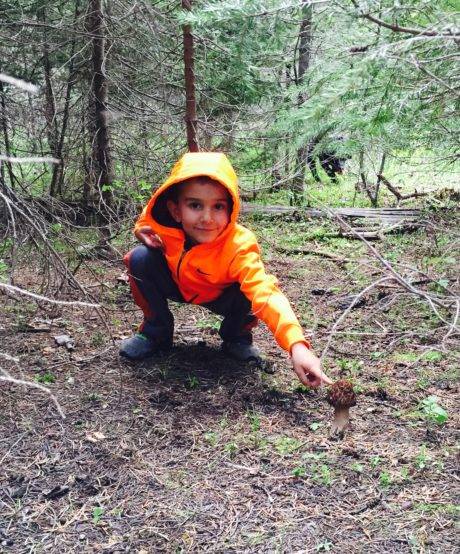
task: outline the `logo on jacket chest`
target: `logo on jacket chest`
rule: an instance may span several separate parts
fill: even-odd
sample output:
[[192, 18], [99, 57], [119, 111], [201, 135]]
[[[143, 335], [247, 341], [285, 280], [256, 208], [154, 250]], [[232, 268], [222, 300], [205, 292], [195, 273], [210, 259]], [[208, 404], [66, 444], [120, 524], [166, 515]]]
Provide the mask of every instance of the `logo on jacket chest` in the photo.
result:
[[209, 273], [208, 273], [204, 271], [198, 267], [196, 268], [196, 272], [202, 275], [210, 276], [213, 274]]

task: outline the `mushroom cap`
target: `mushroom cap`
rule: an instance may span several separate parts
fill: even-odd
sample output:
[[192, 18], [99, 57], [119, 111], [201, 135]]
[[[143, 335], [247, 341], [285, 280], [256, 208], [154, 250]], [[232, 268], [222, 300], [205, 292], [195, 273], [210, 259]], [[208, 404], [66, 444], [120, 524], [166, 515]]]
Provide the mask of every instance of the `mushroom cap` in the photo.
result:
[[330, 387], [327, 398], [328, 402], [335, 408], [348, 408], [356, 405], [356, 395], [353, 389], [353, 386], [351, 382], [343, 379], [336, 382]]

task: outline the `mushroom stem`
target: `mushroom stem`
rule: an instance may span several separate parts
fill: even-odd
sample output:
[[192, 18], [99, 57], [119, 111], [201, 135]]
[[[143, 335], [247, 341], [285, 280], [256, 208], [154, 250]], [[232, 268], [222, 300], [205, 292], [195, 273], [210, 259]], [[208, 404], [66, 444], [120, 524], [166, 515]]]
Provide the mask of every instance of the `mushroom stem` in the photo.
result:
[[331, 427], [331, 437], [343, 438], [346, 430], [349, 424], [350, 416], [349, 407], [335, 407], [334, 412], [334, 416]]

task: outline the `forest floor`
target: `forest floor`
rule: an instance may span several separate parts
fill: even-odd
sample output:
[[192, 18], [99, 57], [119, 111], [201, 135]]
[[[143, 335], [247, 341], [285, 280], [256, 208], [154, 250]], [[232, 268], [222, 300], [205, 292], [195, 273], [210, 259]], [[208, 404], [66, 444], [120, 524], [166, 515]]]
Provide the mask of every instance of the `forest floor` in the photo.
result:
[[[256, 329], [255, 341], [278, 368], [272, 376], [226, 358], [219, 350], [218, 318], [198, 307], [173, 305], [176, 322], [176, 347], [169, 353], [137, 365], [120, 360], [108, 329], [116, 342], [132, 333], [141, 315], [131, 300], [121, 261], [91, 260], [76, 274], [79, 280], [104, 307], [104, 323], [94, 310], [35, 303], [3, 296], [0, 317], [0, 351], [18, 357], [21, 362], [2, 361], [2, 366], [14, 376], [47, 385], [67, 416], [62, 420], [48, 394], [3, 383], [0, 389], [0, 553], [135, 552], [235, 552], [458, 553], [458, 536], [455, 531], [459, 486], [456, 434], [458, 427], [458, 339], [423, 300], [406, 293], [393, 282], [380, 285], [364, 296], [334, 335], [324, 368], [334, 378], [351, 377], [358, 393], [358, 405], [352, 411], [352, 427], [343, 441], [331, 441], [328, 436], [331, 417], [324, 390], [310, 391], [298, 385], [286, 355], [279, 349], [263, 324]], [[335, 237], [326, 224], [253, 217], [245, 221], [259, 234], [268, 270], [276, 274], [319, 353], [325, 347], [332, 326], [354, 296], [383, 275], [379, 264], [359, 241]], [[426, 230], [386, 237], [375, 246], [407, 276], [410, 267], [422, 269], [429, 278], [418, 278], [420, 289], [440, 294], [448, 287], [458, 292], [458, 219], [450, 216]], [[34, 290], [42, 277], [36, 261], [21, 266], [21, 286]], [[68, 333], [76, 343], [73, 351], [56, 345], [53, 337]], [[293, 253], [301, 248], [332, 253], [337, 260], [310, 253]], [[60, 298], [77, 299], [78, 291], [68, 289]]]

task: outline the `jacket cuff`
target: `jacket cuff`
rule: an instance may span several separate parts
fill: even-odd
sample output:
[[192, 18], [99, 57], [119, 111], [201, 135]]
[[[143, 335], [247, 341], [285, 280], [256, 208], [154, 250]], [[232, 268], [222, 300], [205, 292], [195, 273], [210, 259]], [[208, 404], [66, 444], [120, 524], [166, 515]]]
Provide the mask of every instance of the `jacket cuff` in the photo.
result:
[[278, 342], [280, 346], [290, 354], [291, 349], [294, 344], [300, 342], [304, 343], [308, 348], [312, 347], [308, 341], [307, 341], [303, 335], [302, 329], [298, 326], [294, 325], [284, 331], [283, 336], [278, 338]]

